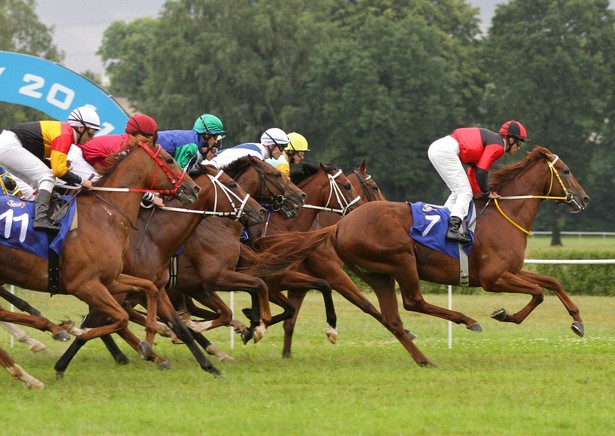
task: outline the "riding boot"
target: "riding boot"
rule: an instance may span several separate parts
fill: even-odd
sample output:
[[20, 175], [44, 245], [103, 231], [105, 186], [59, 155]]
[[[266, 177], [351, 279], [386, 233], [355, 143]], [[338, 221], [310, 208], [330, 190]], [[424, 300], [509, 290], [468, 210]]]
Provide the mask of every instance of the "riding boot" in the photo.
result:
[[47, 191], [40, 189], [35, 199], [35, 213], [33, 225], [33, 228], [37, 230], [52, 231], [59, 231], [59, 227], [51, 222], [48, 215], [50, 198], [51, 194]]
[[449, 222], [448, 228], [446, 236], [447, 239], [456, 241], [460, 243], [465, 244], [471, 242], [471, 240], [467, 234], [461, 232], [461, 228], [462, 222], [461, 218], [455, 216], [451, 216]]

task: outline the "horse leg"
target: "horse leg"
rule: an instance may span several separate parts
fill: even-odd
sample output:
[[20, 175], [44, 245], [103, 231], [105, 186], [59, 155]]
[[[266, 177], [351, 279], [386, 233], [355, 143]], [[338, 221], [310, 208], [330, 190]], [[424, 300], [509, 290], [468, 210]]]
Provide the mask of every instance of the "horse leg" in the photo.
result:
[[0, 363], [9, 373], [13, 377], [26, 383], [27, 387], [30, 389], [43, 389], [44, 385], [42, 382], [30, 375], [7, 354], [4, 350], [0, 348]]
[[580, 312], [577, 306], [572, 301], [561, 285], [559, 281], [552, 277], [532, 272], [522, 270], [516, 273], [517, 275], [532, 283], [534, 283], [555, 293], [567, 310], [569, 314], [574, 320], [571, 328], [574, 333], [582, 337], [584, 334], [584, 325], [580, 316]]
[[382, 314], [382, 323], [397, 339], [402, 345], [411, 355], [417, 364], [421, 366], [434, 366], [422, 352], [418, 348], [414, 343], [404, 328], [399, 312], [394, 280], [388, 275], [376, 273], [362, 273], [359, 277], [367, 283], [374, 291], [378, 299]]
[[10, 335], [16, 338], [19, 342], [28, 344], [30, 351], [34, 352], [38, 352], [46, 349], [45, 344], [35, 339], [30, 337], [22, 330], [18, 328], [15, 324], [7, 322], [0, 322], [0, 326], [7, 330]]
[[[175, 333], [180, 340], [183, 341], [192, 353], [203, 370], [208, 372], [215, 376], [222, 376], [222, 373], [216, 368], [213, 365], [201, 351], [196, 343], [192, 334], [179, 318], [164, 289], [165, 288], [161, 288], [158, 293], [157, 310], [157, 314]], [[150, 311], [148, 307], [148, 315]]]
[[232, 362], [236, 360], [233, 357], [221, 350], [209, 341], [202, 333], [198, 332], [192, 331], [195, 341], [210, 355], [216, 356], [220, 362]]
[[30, 305], [29, 303], [15, 295], [2, 286], [0, 284], [0, 297], [1, 297], [19, 309], [20, 311], [29, 313], [30, 315], [42, 317], [42, 313]]
[[[0, 308], [0, 321], [3, 321], [35, 328], [42, 331], [48, 331], [52, 333], [53, 339], [60, 341], [66, 341], [70, 340], [70, 337], [63, 328], [55, 324], [43, 317], [24, 314], [8, 311], [1, 307]], [[65, 326], [73, 325], [71, 322], [66, 321]]]
[[152, 348], [156, 331], [156, 325], [157, 303], [159, 291], [152, 281], [124, 274], [120, 274], [108, 289], [111, 294], [126, 293], [142, 290], [145, 294], [148, 311], [146, 319], [146, 341]]

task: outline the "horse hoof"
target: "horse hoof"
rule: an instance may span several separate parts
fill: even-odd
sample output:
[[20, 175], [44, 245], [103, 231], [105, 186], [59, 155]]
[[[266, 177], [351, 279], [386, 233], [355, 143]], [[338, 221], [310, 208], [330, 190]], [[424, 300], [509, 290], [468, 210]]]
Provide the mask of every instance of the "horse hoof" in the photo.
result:
[[52, 335], [52, 338], [57, 341], [64, 342], [70, 341], [70, 336], [67, 331], [64, 331], [64, 330]]
[[137, 350], [141, 358], [145, 360], [149, 359], [152, 356], [153, 352], [151, 347], [149, 343], [145, 341], [142, 341], [137, 348]]
[[63, 380], [64, 378], [64, 371], [56, 371], [56, 380]]
[[417, 362], [420, 367], [427, 368], [436, 368], [436, 365], [431, 362], [432, 361], [426, 360], [428, 361], [421, 362]]
[[251, 329], [247, 329], [243, 332], [242, 332], [241, 336], [243, 344], [245, 345], [251, 340], [253, 336], [253, 332]]
[[123, 356], [119, 356], [115, 357], [115, 361], [120, 365], [125, 365], [129, 364], [130, 361], [129, 360], [126, 356], [122, 355]]
[[39, 380], [35, 379], [28, 381], [27, 384], [28, 389], [44, 389], [45, 386], [44, 383]]
[[584, 336], [584, 326], [582, 322], [574, 321], [571, 327], [572, 331], [579, 336], [582, 337]]
[[158, 369], [163, 370], [172, 370], [173, 368], [171, 364], [168, 361], [164, 360], [163, 361], [158, 363], [157, 365]]
[[499, 321], [505, 321], [508, 315], [506, 310], [502, 308], [502, 309], [497, 310], [495, 311], [491, 314], [491, 318], [492, 318]]
[[36, 341], [30, 345], [29, 349], [34, 353], [42, 351], [46, 349], [46, 345], [40, 342]]
[[482, 328], [478, 322], [472, 324], [467, 326], [467, 329], [476, 332], [481, 332], [483, 331]]
[[220, 362], [227, 363], [231, 362], [235, 362], [235, 359], [231, 356], [227, 354], [218, 358]]
[[257, 343], [264, 338], [265, 334], [265, 330], [263, 327], [259, 326], [254, 331], [253, 337], [254, 343]]
[[414, 333], [406, 329], [404, 329], [405, 332], [409, 339], [412, 340], [416, 339], [417, 337]]
[[332, 344], [336, 344], [337, 338], [337, 330], [334, 328], [330, 327], [326, 332], [326, 336], [330, 343]]

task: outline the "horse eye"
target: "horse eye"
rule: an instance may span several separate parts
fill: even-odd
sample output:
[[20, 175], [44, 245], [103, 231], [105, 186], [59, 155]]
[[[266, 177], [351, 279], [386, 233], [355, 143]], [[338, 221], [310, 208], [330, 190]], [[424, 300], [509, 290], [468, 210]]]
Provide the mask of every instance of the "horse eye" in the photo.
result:
[[175, 161], [172, 157], [170, 158], [169, 158], [165, 161], [168, 165], [172, 165]]
[[349, 190], [352, 188], [352, 185], [349, 183], [345, 185], [344, 188], [344, 189]]
[[567, 168], [563, 170], [563, 172], [565, 175], [569, 175], [570, 174], [570, 170]]

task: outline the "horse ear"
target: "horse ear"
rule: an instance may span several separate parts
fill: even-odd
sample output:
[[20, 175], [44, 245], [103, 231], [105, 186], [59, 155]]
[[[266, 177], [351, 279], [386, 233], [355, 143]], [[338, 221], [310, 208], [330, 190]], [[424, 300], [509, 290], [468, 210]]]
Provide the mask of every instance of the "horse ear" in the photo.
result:
[[365, 159], [363, 159], [359, 167], [359, 172], [366, 172], [367, 162], [367, 160]]

